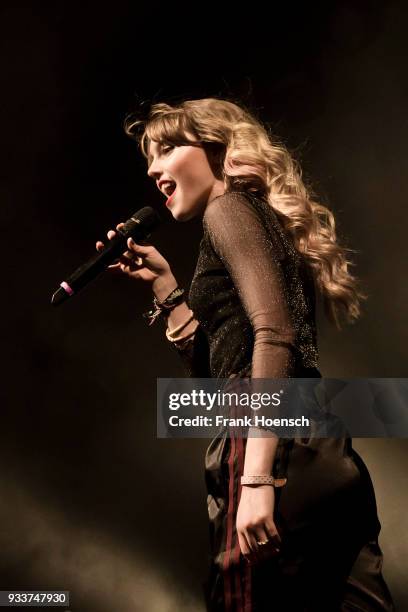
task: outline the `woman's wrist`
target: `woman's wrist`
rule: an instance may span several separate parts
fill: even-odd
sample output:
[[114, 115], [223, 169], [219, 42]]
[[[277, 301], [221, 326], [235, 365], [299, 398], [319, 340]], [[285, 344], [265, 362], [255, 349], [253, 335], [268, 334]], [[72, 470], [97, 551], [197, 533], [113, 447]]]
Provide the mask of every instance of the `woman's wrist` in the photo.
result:
[[171, 272], [167, 276], [159, 276], [152, 284], [152, 290], [154, 294], [158, 301], [164, 301], [174, 289], [176, 289], [178, 285], [177, 281]]
[[247, 441], [246, 447], [244, 467], [244, 475], [270, 475], [272, 471], [274, 459], [279, 439], [275, 436], [271, 437], [249, 437]]

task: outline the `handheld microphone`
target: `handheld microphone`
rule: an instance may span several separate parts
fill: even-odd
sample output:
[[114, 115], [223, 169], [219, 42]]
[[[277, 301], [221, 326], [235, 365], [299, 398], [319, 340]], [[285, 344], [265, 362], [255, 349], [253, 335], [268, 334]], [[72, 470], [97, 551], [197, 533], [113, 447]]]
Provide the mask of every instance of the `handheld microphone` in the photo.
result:
[[88, 262], [81, 266], [65, 280], [61, 282], [59, 287], [52, 296], [51, 303], [56, 306], [67, 300], [67, 299], [76, 294], [90, 282], [98, 276], [124, 252], [127, 250], [127, 241], [130, 237], [137, 242], [150, 236], [150, 234], [160, 223], [160, 218], [155, 210], [150, 207], [144, 207], [132, 215], [126, 222], [122, 228], [117, 230], [117, 235], [111, 240], [108, 243], [103, 250], [91, 258]]

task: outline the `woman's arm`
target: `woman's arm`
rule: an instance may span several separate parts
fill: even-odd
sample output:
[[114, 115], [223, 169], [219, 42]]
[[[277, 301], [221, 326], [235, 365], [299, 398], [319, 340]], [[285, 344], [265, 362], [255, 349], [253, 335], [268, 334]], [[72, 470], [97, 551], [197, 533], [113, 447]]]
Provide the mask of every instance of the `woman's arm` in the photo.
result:
[[275, 456], [279, 440], [278, 436], [272, 432], [268, 432], [260, 429], [252, 428], [249, 435], [246, 445], [245, 461], [244, 466], [244, 475], [271, 475]]
[[[224, 263], [231, 276], [246, 313], [252, 324], [254, 335], [251, 378], [255, 386], [257, 379], [287, 378], [292, 374], [295, 335], [286, 298], [286, 290], [279, 259], [281, 254], [276, 252], [272, 238], [245, 194], [229, 193], [215, 199], [208, 205], [204, 217], [204, 226], [208, 232], [214, 249]], [[268, 484], [255, 487], [243, 485], [237, 518], [237, 531], [243, 555], [251, 552], [257, 557], [267, 551], [265, 547], [258, 548], [257, 541], [268, 539], [278, 547], [280, 538], [273, 520], [274, 500], [274, 488]], [[251, 429], [246, 445], [244, 475], [271, 475], [279, 438], [275, 433], [265, 430]]]
[[[152, 290], [158, 301], [164, 301], [169, 296], [172, 291], [178, 287], [178, 283], [173, 274], [171, 272], [157, 278], [152, 285]], [[191, 316], [192, 312], [185, 301], [172, 308], [167, 317], [167, 326], [169, 331], [172, 331], [182, 324]], [[185, 336], [196, 330], [198, 323], [194, 317], [189, 324], [183, 328], [181, 335]]]
[[[119, 269], [132, 278], [144, 281], [151, 285], [152, 290], [158, 301], [164, 301], [178, 285], [169, 264], [156, 248], [150, 245], [139, 245], [129, 238], [127, 244], [128, 250], [120, 258], [118, 262], [108, 267], [112, 269]], [[167, 313], [167, 324], [169, 333], [191, 318], [192, 313], [185, 300]], [[198, 324], [194, 317], [187, 325], [183, 326], [182, 336], [189, 336], [191, 341]], [[180, 350], [187, 369], [191, 357], [188, 350], [179, 347], [184, 345], [177, 342], [173, 344]], [[107, 234], [109, 240], [116, 236], [116, 231], [111, 230]], [[96, 247], [100, 252], [104, 247], [104, 242], [98, 241]], [[117, 224], [117, 229], [121, 229], [124, 223]], [[139, 258], [140, 263], [136, 263]]]

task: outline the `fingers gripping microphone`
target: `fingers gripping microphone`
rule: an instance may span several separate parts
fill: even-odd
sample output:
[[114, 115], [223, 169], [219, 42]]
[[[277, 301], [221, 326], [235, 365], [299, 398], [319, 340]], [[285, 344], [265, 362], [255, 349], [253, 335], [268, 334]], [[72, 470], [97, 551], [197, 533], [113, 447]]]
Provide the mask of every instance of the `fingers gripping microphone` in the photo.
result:
[[99, 275], [123, 253], [127, 250], [127, 240], [131, 237], [137, 242], [148, 237], [153, 230], [159, 225], [160, 219], [157, 213], [150, 207], [144, 207], [132, 215], [121, 229], [117, 230], [117, 235], [111, 240], [108, 243], [102, 251], [98, 253], [86, 263], [78, 268], [75, 272], [60, 284], [60, 286], [52, 296], [51, 303], [56, 306], [60, 304], [77, 293], [91, 281]]

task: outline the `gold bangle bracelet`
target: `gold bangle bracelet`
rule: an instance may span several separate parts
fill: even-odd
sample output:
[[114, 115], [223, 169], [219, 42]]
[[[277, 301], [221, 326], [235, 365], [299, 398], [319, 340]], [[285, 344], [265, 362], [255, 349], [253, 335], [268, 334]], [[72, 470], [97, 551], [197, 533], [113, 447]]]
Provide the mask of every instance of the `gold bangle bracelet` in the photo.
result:
[[189, 345], [193, 343], [194, 339], [194, 333], [193, 335], [189, 337], [182, 341], [178, 341], [173, 343], [173, 344], [178, 350], [182, 350], [186, 349]]
[[187, 333], [180, 336], [173, 337], [169, 335], [167, 331], [166, 330], [166, 335], [167, 339], [171, 342], [176, 342], [185, 340], [191, 337], [195, 334], [197, 327], [195, 327], [193, 331], [187, 332]]
[[175, 328], [171, 330], [170, 331], [167, 327], [166, 334], [166, 335], [169, 340], [173, 338], [187, 326], [194, 318], [194, 314], [190, 309], [190, 314], [186, 320]]

